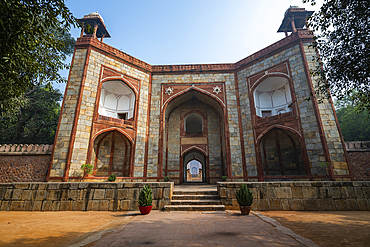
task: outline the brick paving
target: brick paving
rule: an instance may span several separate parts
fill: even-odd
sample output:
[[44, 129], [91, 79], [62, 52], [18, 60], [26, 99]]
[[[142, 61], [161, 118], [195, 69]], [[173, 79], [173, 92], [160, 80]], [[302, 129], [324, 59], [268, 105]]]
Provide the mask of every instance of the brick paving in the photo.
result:
[[148, 245], [153, 246], [256, 246], [304, 246], [296, 240], [284, 233], [276, 227], [262, 220], [255, 215], [243, 216], [237, 211], [217, 212], [166, 212], [152, 211], [148, 216], [139, 215], [133, 218], [130, 222], [115, 230], [110, 234], [105, 235], [91, 246], [144, 246]]

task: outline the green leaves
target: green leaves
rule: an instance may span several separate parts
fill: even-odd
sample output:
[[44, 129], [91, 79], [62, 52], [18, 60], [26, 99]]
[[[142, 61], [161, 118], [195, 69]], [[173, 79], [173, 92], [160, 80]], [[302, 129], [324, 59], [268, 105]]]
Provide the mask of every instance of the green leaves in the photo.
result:
[[357, 98], [356, 93], [352, 93], [351, 95], [347, 97], [340, 101], [336, 101], [336, 106], [337, 110], [336, 111], [340, 127], [345, 141], [366, 141], [370, 140], [370, 124], [369, 119], [370, 113], [365, 109], [358, 110], [360, 109], [356, 104], [355, 99]]
[[74, 39], [70, 36], [69, 31], [71, 26], [75, 26], [77, 22], [62, 0], [21, 0], [0, 1], [0, 58], [0, 99], [0, 104], [7, 108], [6, 102], [25, 93], [27, 89], [39, 85], [50, 85], [54, 82], [67, 82], [64, 78], [59, 75], [59, 70], [66, 68], [64, 61], [73, 51]]
[[236, 193], [236, 197], [237, 201], [240, 206], [251, 206], [253, 202], [253, 196], [251, 192], [249, 190], [246, 184], [242, 184], [239, 191]]
[[84, 173], [88, 174], [92, 174], [93, 172], [93, 170], [94, 166], [89, 164], [84, 164], [80, 166], [82, 167], [81, 168], [84, 172]]
[[143, 189], [140, 191], [139, 198], [138, 202], [140, 206], [151, 206], [152, 204], [152, 191], [150, 187], [150, 185], [144, 185]]
[[[370, 106], [369, 102], [370, 96], [370, 64], [369, 60], [370, 52], [370, 1], [366, 0], [325, 0], [320, 10], [308, 18], [308, 25], [314, 32], [316, 36], [314, 46], [321, 59], [316, 61], [319, 65], [312, 72], [314, 76], [317, 76], [318, 88], [317, 93], [327, 97], [333, 96], [340, 100], [349, 95], [354, 88], [358, 92], [355, 96], [360, 110], [370, 112]], [[310, 2], [311, 4], [317, 2], [314, 0], [303, 0], [304, 3]], [[330, 96], [328, 90], [330, 91]]]
[[26, 93], [19, 97], [15, 97], [5, 101], [0, 101], [0, 144], [53, 144], [57, 125], [58, 123], [60, 108], [59, 101], [61, 100], [62, 96], [59, 90], [55, 90], [50, 87], [42, 86], [38, 86], [26, 91]]

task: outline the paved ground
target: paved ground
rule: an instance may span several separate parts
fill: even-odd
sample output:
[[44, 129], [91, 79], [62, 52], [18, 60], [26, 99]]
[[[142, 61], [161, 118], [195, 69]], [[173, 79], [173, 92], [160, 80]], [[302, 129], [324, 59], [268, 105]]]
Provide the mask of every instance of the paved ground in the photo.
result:
[[93, 244], [92, 246], [174, 246], [274, 246], [304, 246], [291, 237], [284, 234], [273, 226], [261, 220], [254, 215], [244, 216], [229, 211], [228, 213], [194, 212], [155, 212], [145, 216], [137, 216], [126, 225], [105, 236], [101, 239]]
[[[153, 211], [147, 216], [138, 215], [137, 212], [41, 212], [2, 212], [0, 214], [0, 246], [140, 246], [254, 246], [316, 246], [312, 241], [323, 246], [369, 246], [370, 240], [370, 212], [365, 211], [349, 212], [272, 212], [253, 212], [257, 215], [242, 216], [236, 211], [227, 211], [227, 213], [195, 212], [165, 212]], [[287, 228], [293, 229], [293, 232]]]

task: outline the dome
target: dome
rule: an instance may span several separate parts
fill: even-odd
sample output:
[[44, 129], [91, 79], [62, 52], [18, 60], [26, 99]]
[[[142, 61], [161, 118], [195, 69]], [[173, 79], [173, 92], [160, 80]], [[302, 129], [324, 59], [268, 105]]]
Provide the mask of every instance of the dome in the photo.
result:
[[96, 12], [92, 12], [87, 15], [84, 16], [84, 18], [92, 18], [97, 17], [101, 19], [104, 24], [104, 19], [102, 17], [98, 12], [97, 10]]
[[286, 16], [289, 10], [292, 9], [297, 9], [301, 7], [297, 6], [292, 6], [291, 4], [289, 8], [288, 8], [284, 14], [284, 16]]

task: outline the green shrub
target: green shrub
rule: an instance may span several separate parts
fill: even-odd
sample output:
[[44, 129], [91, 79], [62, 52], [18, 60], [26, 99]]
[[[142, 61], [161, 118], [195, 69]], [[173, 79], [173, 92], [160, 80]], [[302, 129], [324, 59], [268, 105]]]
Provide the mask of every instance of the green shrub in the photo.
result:
[[253, 202], [253, 196], [251, 192], [249, 190], [246, 184], [242, 184], [239, 191], [236, 193], [236, 197], [237, 201], [240, 206], [251, 206]]
[[138, 202], [140, 206], [151, 206], [152, 204], [152, 191], [150, 187], [150, 185], [145, 185], [141, 191], [140, 192], [139, 196], [139, 200]]
[[116, 180], [116, 175], [115, 174], [111, 174], [108, 178], [108, 181], [112, 182]]
[[93, 170], [94, 166], [89, 164], [83, 164], [81, 167], [82, 170], [84, 170], [84, 173], [88, 174], [92, 174], [93, 172]]

